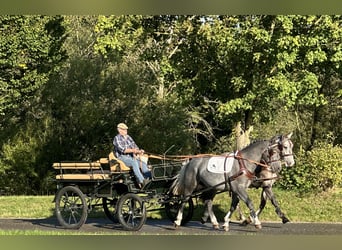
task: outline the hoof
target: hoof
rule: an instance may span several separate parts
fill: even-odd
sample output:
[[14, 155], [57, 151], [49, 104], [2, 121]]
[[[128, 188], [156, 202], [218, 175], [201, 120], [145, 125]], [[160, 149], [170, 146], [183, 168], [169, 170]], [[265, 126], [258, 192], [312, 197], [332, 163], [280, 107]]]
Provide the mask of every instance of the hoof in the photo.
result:
[[213, 225], [213, 229], [217, 230], [221, 229], [220, 228], [218, 224], [217, 225]]
[[175, 229], [177, 229], [181, 226], [179, 225], [178, 225], [175, 223], [173, 224]]
[[255, 224], [255, 228], [259, 230], [263, 227], [262, 226], [261, 224], [257, 224], [256, 226]]
[[202, 223], [200, 224], [205, 224], [206, 223], [206, 219], [205, 221], [202, 217], [200, 221]]
[[229, 226], [223, 226], [223, 230], [226, 232], [230, 231], [229, 230]]
[[251, 223], [246, 220], [244, 220], [241, 222], [241, 226], [246, 226]]
[[285, 224], [291, 221], [287, 218], [285, 217], [283, 218], [282, 219], [282, 223]]

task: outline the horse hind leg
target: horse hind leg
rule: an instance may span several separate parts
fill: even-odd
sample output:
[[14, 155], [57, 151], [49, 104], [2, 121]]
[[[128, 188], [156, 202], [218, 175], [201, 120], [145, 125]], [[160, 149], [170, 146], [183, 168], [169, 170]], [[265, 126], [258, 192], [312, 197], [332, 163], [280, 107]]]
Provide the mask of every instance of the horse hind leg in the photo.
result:
[[213, 201], [212, 199], [207, 202], [208, 211], [211, 222], [214, 229], [219, 229], [219, 224], [215, 215], [213, 211]]
[[215, 196], [215, 192], [210, 192], [202, 195], [202, 199], [204, 200], [204, 204], [205, 208], [204, 214], [201, 218], [201, 221], [203, 225], [208, 219], [209, 216], [214, 229], [219, 229], [219, 224], [215, 215], [213, 211], [213, 200]]
[[206, 223], [209, 217], [208, 207], [207, 202], [208, 204], [209, 200], [205, 200], [204, 203], [204, 212], [202, 217], [201, 218], [201, 223], [204, 224]]
[[175, 228], [179, 228], [181, 226], [181, 222], [183, 217], [183, 213], [184, 207], [186, 203], [186, 201], [182, 201], [177, 214], [176, 220], [174, 222], [174, 226]]

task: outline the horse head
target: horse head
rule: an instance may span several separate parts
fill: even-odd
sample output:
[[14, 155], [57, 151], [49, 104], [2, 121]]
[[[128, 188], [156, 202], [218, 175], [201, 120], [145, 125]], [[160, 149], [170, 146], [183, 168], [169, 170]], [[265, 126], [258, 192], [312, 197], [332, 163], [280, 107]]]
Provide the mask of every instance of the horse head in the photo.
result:
[[280, 172], [282, 168], [281, 159], [281, 154], [277, 144], [272, 145], [274, 146], [267, 147], [269, 148], [265, 150], [262, 155], [261, 161], [271, 168], [272, 172], [278, 173]]
[[272, 139], [273, 143], [277, 145], [280, 152], [281, 159], [284, 160], [285, 164], [285, 166], [290, 167], [294, 165], [295, 163], [293, 151], [293, 144], [291, 140], [291, 137], [293, 133], [291, 131], [291, 133], [284, 135], [277, 136], [273, 138]]

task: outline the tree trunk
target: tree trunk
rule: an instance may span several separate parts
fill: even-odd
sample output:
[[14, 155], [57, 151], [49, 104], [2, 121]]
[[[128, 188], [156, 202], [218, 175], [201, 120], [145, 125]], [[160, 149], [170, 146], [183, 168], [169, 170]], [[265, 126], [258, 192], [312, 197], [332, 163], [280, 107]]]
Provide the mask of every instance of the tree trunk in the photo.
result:
[[241, 122], [238, 122], [234, 130], [235, 130], [236, 146], [236, 150], [240, 150], [250, 144], [250, 141], [249, 136], [253, 129], [253, 126], [250, 127], [246, 130], [243, 129], [241, 125]]

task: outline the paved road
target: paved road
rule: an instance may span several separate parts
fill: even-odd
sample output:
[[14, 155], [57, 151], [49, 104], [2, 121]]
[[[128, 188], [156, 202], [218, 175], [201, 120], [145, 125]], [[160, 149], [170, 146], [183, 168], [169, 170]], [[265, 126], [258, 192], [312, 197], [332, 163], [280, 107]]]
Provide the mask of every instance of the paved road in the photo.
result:
[[[189, 222], [186, 226], [175, 229], [169, 220], [156, 220], [148, 219], [146, 223], [139, 232], [127, 232], [123, 230], [120, 224], [114, 224], [106, 218], [88, 218], [86, 223], [79, 230], [71, 230], [81, 233], [94, 233], [117, 234], [128, 234], [159, 235], [243, 235], [338, 235], [342, 236], [342, 223], [292, 223], [284, 224], [276, 222], [271, 222], [263, 223], [263, 228], [260, 230], [255, 229], [253, 225], [243, 226], [236, 222], [230, 222], [230, 231], [226, 232], [223, 230], [213, 230], [210, 223], [202, 224], [200, 222], [194, 221]], [[61, 232], [66, 230], [59, 226], [56, 218], [48, 218], [46, 219], [0, 219], [0, 230], [22, 230], [59, 231]]]

